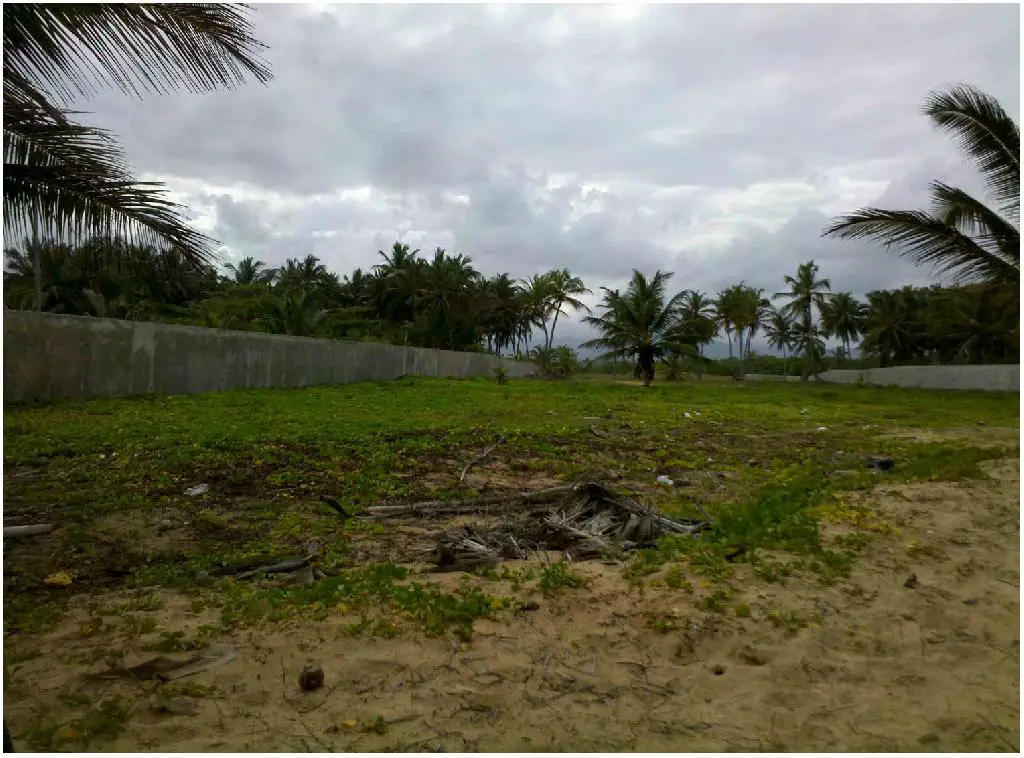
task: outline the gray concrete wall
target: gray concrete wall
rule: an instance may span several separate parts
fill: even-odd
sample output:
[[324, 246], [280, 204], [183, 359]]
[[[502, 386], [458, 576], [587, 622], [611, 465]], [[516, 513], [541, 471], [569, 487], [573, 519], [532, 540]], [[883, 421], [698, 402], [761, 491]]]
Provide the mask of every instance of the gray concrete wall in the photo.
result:
[[1019, 392], [1019, 365], [960, 365], [956, 366], [908, 366], [859, 370], [834, 370], [823, 372], [819, 375], [819, 381], [842, 384], [856, 384], [859, 380], [868, 385], [895, 386], [910, 388], [1002, 391]]
[[[490, 355], [335, 340], [319, 339], [32, 312], [4, 310], [4, 403], [72, 397], [115, 397], [148, 394], [191, 394], [242, 388], [296, 387], [394, 379], [402, 374], [444, 377], [490, 376], [500, 360]], [[534, 365], [507, 360], [501, 362], [510, 377], [522, 377], [534, 370]]]

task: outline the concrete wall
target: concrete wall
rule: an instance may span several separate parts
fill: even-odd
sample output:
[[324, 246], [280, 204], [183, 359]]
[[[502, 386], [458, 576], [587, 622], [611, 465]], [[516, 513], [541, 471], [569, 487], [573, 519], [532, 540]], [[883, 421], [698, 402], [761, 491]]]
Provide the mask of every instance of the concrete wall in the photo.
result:
[[971, 390], [1008, 391], [1019, 392], [1019, 365], [961, 365], [957, 366], [910, 366], [856, 370], [833, 370], [820, 373], [819, 379], [824, 382], [844, 384], [854, 384], [862, 380], [864, 384], [913, 388]]
[[[67, 397], [115, 397], [148, 394], [190, 394], [241, 388], [297, 387], [393, 379], [403, 374], [448, 377], [490, 376], [499, 359], [489, 355], [387, 345], [179, 326], [174, 325], [4, 310], [4, 403]], [[510, 377], [521, 377], [534, 370], [533, 365], [506, 360], [503, 364]]]

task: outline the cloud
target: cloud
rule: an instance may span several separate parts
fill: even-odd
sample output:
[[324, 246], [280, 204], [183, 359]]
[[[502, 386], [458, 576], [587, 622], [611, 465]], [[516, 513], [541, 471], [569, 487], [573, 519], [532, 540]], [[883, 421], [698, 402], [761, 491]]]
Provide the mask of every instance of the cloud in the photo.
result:
[[861, 293], [879, 287], [927, 281], [928, 272], [870, 244], [820, 239], [827, 216], [871, 204], [912, 207], [922, 204], [930, 178], [978, 183], [944, 136], [934, 131], [918, 110], [925, 93], [945, 83], [965, 80], [997, 95], [1015, 118], [1020, 113], [1019, 12], [1006, 5], [798, 5], [524, 6], [258, 5], [256, 32], [269, 46], [275, 81], [227, 92], [134, 100], [109, 91], [80, 106], [95, 113], [89, 120], [116, 131], [140, 174], [165, 181], [191, 209], [196, 225], [223, 240], [227, 256], [254, 255], [272, 264], [312, 251], [339, 273], [374, 264], [377, 251], [400, 239], [428, 251], [438, 246], [470, 255], [480, 270], [524, 275], [557, 266], [568, 266], [594, 288], [622, 285], [633, 268], [675, 270], [675, 285], [711, 291], [742, 279], [773, 292], [801, 260], [816, 259], [835, 287]]

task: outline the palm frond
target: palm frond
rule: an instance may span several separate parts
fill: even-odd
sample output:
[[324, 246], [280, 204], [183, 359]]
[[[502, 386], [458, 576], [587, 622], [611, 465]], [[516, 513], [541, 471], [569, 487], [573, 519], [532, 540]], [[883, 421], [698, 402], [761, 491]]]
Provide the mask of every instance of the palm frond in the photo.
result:
[[933, 203], [932, 215], [944, 221], [947, 225], [957, 228], [966, 235], [993, 247], [1003, 256], [1019, 264], [1019, 230], [1004, 218], [981, 202], [964, 191], [936, 181], [931, 184]]
[[169, 200], [160, 190], [161, 185], [134, 181], [116, 143], [106, 132], [73, 123], [66, 112], [47, 109], [16, 93], [4, 92], [4, 224], [17, 235], [27, 234], [39, 218], [45, 218], [47, 234], [79, 240], [89, 236], [122, 236], [130, 242], [168, 244], [177, 247], [190, 263], [200, 264], [209, 260], [212, 241], [188, 225], [181, 217], [182, 208]]
[[873, 239], [886, 245], [902, 247], [900, 254], [908, 257], [918, 264], [931, 265], [937, 272], [950, 273], [956, 280], [965, 280], [976, 277], [994, 281], [1019, 281], [1019, 267], [998, 252], [987, 249], [940, 219], [920, 211], [891, 211], [873, 208], [866, 208], [836, 219], [823, 231], [823, 236], [841, 239]]
[[251, 76], [264, 83], [272, 79], [268, 65], [258, 56], [266, 47], [253, 38], [248, 6], [228, 3], [78, 4], [5, 3], [3, 11], [5, 89], [32, 81], [68, 102], [93, 93], [97, 82], [138, 96], [143, 91], [167, 92], [181, 88], [199, 92], [222, 87], [232, 88]]
[[973, 87], [965, 85], [955, 85], [929, 94], [922, 110], [937, 127], [953, 135], [961, 149], [974, 160], [985, 178], [990, 192], [1006, 214], [1019, 219], [1020, 167], [1020, 143], [1018, 126], [995, 98]]

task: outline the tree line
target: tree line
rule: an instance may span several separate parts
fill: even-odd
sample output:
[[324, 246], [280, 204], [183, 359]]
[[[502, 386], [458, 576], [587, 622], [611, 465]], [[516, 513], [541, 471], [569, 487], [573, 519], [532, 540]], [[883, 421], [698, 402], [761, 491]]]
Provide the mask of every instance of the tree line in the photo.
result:
[[[834, 291], [813, 260], [800, 265], [774, 294], [741, 282], [712, 294], [693, 289], [669, 292], [671, 273], [660, 271], [648, 276], [636, 270], [624, 291], [605, 289], [595, 313], [580, 299], [592, 290], [564, 267], [517, 280], [507, 273], [484, 276], [467, 256], [436, 249], [428, 257], [400, 242], [379, 254], [379, 264], [339, 277], [313, 255], [290, 259], [275, 269], [249, 256], [219, 269], [155, 247], [97, 238], [77, 246], [48, 242], [5, 250], [5, 307], [303, 336], [363, 340], [532, 358], [548, 373], [565, 374], [578, 370], [578, 356], [555, 342], [559, 323], [576, 313], [600, 335], [582, 346], [602, 350], [603, 359], [628, 361], [645, 381], [653, 380], [657, 363], [701, 371], [706, 346], [724, 338], [741, 374], [754, 356], [753, 341], [759, 334], [792, 365], [806, 379], [830, 360], [838, 366], [851, 359], [854, 347], [881, 366], [911, 363], [1004, 362], [1018, 358], [1019, 291], [1011, 282], [877, 291], [860, 300], [849, 291]], [[826, 349], [828, 339], [840, 343], [830, 354]], [[41, 288], [35, 289], [38, 260]]]

